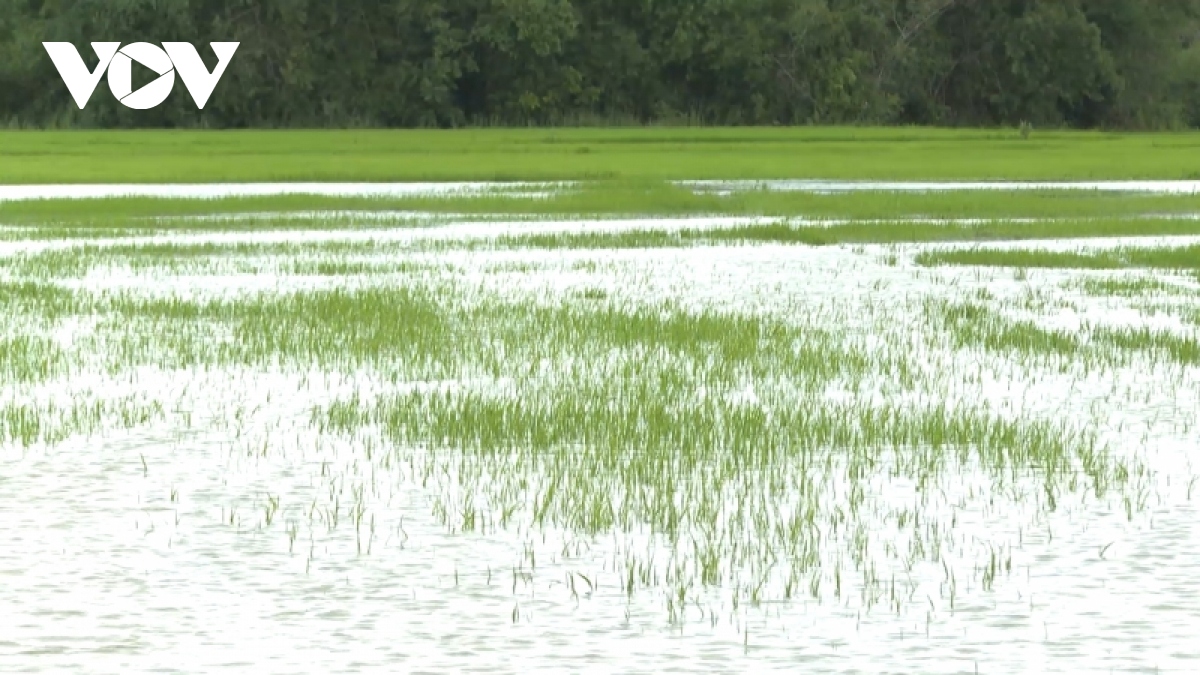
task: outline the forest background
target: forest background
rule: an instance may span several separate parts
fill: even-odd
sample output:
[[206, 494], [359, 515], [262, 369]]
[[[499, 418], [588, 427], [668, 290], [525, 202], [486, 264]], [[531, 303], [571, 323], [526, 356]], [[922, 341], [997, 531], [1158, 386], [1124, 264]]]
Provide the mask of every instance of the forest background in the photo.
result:
[[[12, 128], [122, 128], [126, 127], [307, 128], [616, 125], [864, 125], [1017, 126], [1119, 129], [1176, 129], [1200, 127], [1200, 0], [0, 0], [0, 125]], [[216, 63], [208, 42], [236, 41], [242, 44], [205, 110], [198, 111], [189, 96], [176, 95], [152, 111], [130, 111], [109, 96], [103, 83], [82, 112], [73, 102], [43, 47], [41, 41], [72, 41], [91, 68], [95, 63], [90, 41], [188, 41], [197, 45], [210, 68]]]

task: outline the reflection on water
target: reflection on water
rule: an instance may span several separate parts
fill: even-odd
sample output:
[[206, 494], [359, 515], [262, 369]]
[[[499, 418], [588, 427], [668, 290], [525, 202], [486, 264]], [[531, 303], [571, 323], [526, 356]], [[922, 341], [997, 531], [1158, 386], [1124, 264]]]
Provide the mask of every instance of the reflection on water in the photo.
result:
[[781, 191], [828, 192], [870, 191], [903, 192], [974, 191], [985, 190], [1082, 190], [1170, 194], [1191, 194], [1200, 191], [1200, 180], [1121, 180], [1099, 181], [845, 181], [817, 180], [761, 180], [727, 181], [713, 180], [709, 181], [681, 181], [681, 183], [706, 191], [740, 191], [758, 189]]
[[[1124, 495], [1073, 495], [1046, 510], [1036, 477], [1018, 476], [1000, 487], [983, 471], [962, 467], [922, 492], [880, 468], [861, 507], [874, 537], [894, 541], [893, 505], [921, 505], [922, 513], [953, 520], [942, 565], [876, 570], [892, 596], [867, 600], [863, 573], [846, 560], [828, 559], [826, 573], [842, 564], [841, 590], [803, 588], [791, 600], [736, 604], [721, 590], [691, 589], [679, 623], [668, 624], [664, 592], [623, 593], [617, 569], [626, 552], [652, 547], [642, 532], [618, 532], [592, 537], [530, 527], [458, 534], [435, 515], [434, 497], [453, 480], [456, 462], [448, 455], [431, 476], [420, 471], [420, 451], [383, 469], [379, 442], [314, 433], [310, 411], [335, 399], [387, 390], [390, 383], [369, 368], [348, 372], [282, 372], [269, 368], [145, 368], [121, 374], [83, 370], [41, 383], [0, 378], [0, 406], [135, 396], [161, 403], [162, 414], [126, 430], [118, 421], [51, 447], [6, 444], [0, 451], [0, 657], [3, 672], [380, 672], [800, 672], [825, 673], [1200, 672], [1194, 629], [1200, 622], [1200, 515], [1191, 457], [1199, 439], [1200, 369], [1147, 361], [1097, 368], [1073, 368], [935, 343], [918, 360], [945, 383], [944, 400], [984, 405], [1003, 414], [1074, 420], [1150, 469], [1127, 497], [1144, 501], [1125, 510]], [[848, 334], [886, 327], [892, 340], [927, 329], [917, 298], [959, 299], [985, 288], [997, 303], [1038, 301], [1105, 322], [1114, 299], [1083, 296], [1067, 286], [1079, 273], [1050, 270], [1019, 280], [1003, 269], [921, 268], [884, 259], [921, 248], [748, 246], [626, 251], [449, 251], [426, 257], [454, 264], [471, 286], [522, 297], [556, 298], [590, 287], [635, 303], [682, 299], [694, 305], [839, 321]], [[274, 272], [221, 275], [219, 263], [192, 276], [115, 269], [66, 284], [145, 294], [176, 292], [219, 295], [345, 284], [338, 276], [315, 280]], [[987, 550], [999, 551], [1006, 568], [989, 584], [982, 583]], [[288, 233], [238, 232], [237, 241], [285, 241]], [[410, 229], [372, 232], [382, 239], [447, 235]], [[58, 326], [54, 338], [67, 347], [90, 332]], [[0, 338], [50, 328], [9, 322]], [[361, 237], [362, 233], [327, 231], [321, 241]], [[370, 514], [356, 524], [349, 505], [357, 502]], [[843, 484], [822, 486], [838, 499]]]
[[[510, 195], [545, 196], [547, 190], [561, 189], [577, 183], [570, 181], [556, 182], [324, 183], [128, 184], [34, 185], [0, 186], [0, 201], [52, 199], [129, 197], [191, 198], [260, 197], [264, 196], [301, 195], [340, 197], [406, 197], [497, 192]], [[881, 191], [929, 192], [967, 190], [1030, 190], [1034, 189], [1085, 190], [1171, 194], [1190, 194], [1200, 191], [1200, 180], [1149, 180], [1060, 182], [1000, 181], [921, 182], [802, 180], [766, 180], [714, 181], [678, 181], [679, 185], [691, 186], [701, 191], [731, 192], [757, 189], [818, 192]]]

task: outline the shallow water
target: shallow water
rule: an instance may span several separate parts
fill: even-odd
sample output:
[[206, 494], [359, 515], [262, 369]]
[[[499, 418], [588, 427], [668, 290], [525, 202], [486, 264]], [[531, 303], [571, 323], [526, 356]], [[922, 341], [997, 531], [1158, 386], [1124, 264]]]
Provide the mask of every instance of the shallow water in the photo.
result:
[[[118, 197], [203, 198], [253, 197], [291, 195], [304, 195], [342, 197], [401, 197], [476, 194], [488, 191], [533, 197], [545, 196], [553, 190], [573, 186], [574, 182], [565, 181], [556, 183], [512, 182], [342, 183], [256, 183], [156, 184], [4, 185], [0, 185], [0, 202], [41, 199], [86, 199]], [[757, 189], [816, 192], [883, 191], [922, 192], [998, 190], [1083, 190], [1169, 194], [1189, 194], [1200, 192], [1200, 180], [1136, 180], [1114, 181], [964, 181], [956, 182], [908, 181], [746, 180], [742, 181], [677, 181], [681, 185], [693, 187], [699, 191], [733, 192]]]
[[[666, 624], [661, 594], [646, 592], [627, 600], [611, 567], [624, 548], [648, 545], [634, 533], [581, 538], [557, 531], [452, 534], [430, 512], [434, 491], [403, 471], [377, 479], [359, 441], [313, 434], [307, 411], [342, 395], [390, 390], [375, 372], [285, 373], [236, 368], [165, 371], [147, 368], [117, 378], [97, 371], [35, 386], [3, 381], [0, 402], [136, 396], [162, 402], [169, 415], [132, 432], [113, 428], [49, 448], [0, 447], [0, 662], [5, 672], [510, 672], [805, 672], [824, 673], [1197, 672], [1200, 664], [1193, 633], [1200, 622], [1200, 519], [1189, 484], [1200, 430], [1191, 424], [1200, 405], [1200, 368], [1146, 363], [1088, 371], [1020, 363], [1007, 355], [940, 348], [918, 359], [941, 378], [944, 400], [983, 404], [1001, 414], [1072, 420], [1101, 434], [1120, 453], [1143, 458], [1151, 470], [1146, 510], [1127, 518], [1119, 500], [1065, 499], [1053, 513], [1038, 513], [1035, 500], [997, 494], [985, 473], [964, 468], [928, 495], [930, 517], [954, 515], [956, 549], [945, 557], [958, 582], [956, 603], [946, 602], [947, 572], [936, 566], [920, 566], [900, 578], [906, 595], [899, 611], [865, 606], [851, 577], [844, 597], [733, 607], [719, 594], [704, 598], [681, 625]], [[806, 247], [767, 245], [619, 251], [450, 251], [414, 257], [458, 267], [465, 286], [523, 297], [561, 298], [591, 287], [631, 302], [679, 301], [689, 305], [762, 313], [792, 320], [824, 316], [848, 333], [885, 333], [898, 340], [924, 330], [916, 299], [958, 299], [985, 288], [1000, 302], [1017, 302], [1033, 290], [1103, 320], [1121, 300], [1082, 297], [1061, 284], [1093, 273], [1036, 269], [1021, 281], [1005, 269], [919, 268], [907, 261], [924, 246]], [[347, 280], [279, 274], [177, 275], [116, 269], [63, 284], [146, 293], [213, 294], [337, 286]], [[464, 224], [436, 230], [221, 233], [190, 236], [185, 241], [395, 240], [558, 228], [654, 226], [646, 221]], [[290, 544], [284, 528], [338, 481], [371, 486], [367, 500], [377, 520], [370, 554], [358, 552], [354, 528], [303, 530]], [[971, 580], [980, 547], [1010, 547], [1013, 569], [987, 591]], [[871, 497], [879, 504], [913, 504], [913, 486], [881, 479]], [[574, 571], [600, 583], [591, 594], [567, 592], [566, 578]], [[283, 506], [273, 526], [262, 525], [262, 506], [269, 495], [282, 496]], [[536, 574], [516, 576], [527, 546], [537, 550]], [[958, 511], [955, 493], [991, 495]], [[1049, 243], [1049, 247], [1107, 246], [1111, 240]], [[0, 257], [43, 244], [5, 243]], [[1123, 245], [1162, 244], [1163, 238], [1134, 238]], [[886, 541], [891, 527], [880, 519], [875, 532]], [[1053, 324], [1059, 314], [1047, 310], [1037, 320]], [[396, 283], [387, 277], [355, 283]]]
[[1081, 190], [1170, 194], [1192, 194], [1200, 191], [1200, 180], [1116, 180], [1094, 181], [850, 181], [812, 180], [744, 180], [740, 181], [685, 181], [680, 183], [692, 186], [700, 190], [729, 192], [761, 189], [780, 191], [823, 192], [821, 193], [864, 191], [906, 192], [980, 191], [985, 190]]

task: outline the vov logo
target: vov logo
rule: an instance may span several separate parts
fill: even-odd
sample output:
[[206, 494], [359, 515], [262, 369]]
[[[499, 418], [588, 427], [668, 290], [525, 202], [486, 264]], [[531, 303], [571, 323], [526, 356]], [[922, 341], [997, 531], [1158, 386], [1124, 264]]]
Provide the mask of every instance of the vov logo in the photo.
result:
[[[204, 108], [240, 43], [234, 42], [215, 42], [210, 45], [218, 58], [217, 66], [210, 73], [192, 44], [183, 42], [163, 42], [161, 48], [151, 43], [139, 42], [123, 46], [118, 42], [92, 42], [91, 46], [99, 60], [96, 70], [89, 71], [75, 46], [67, 42], [44, 42], [43, 45], [79, 108], [83, 110], [106, 71], [110, 90], [120, 103], [131, 109], [144, 110], [159, 106], [173, 91], [177, 72], [200, 110]], [[132, 91], [132, 64], [135, 60], [160, 76], [136, 91]]]

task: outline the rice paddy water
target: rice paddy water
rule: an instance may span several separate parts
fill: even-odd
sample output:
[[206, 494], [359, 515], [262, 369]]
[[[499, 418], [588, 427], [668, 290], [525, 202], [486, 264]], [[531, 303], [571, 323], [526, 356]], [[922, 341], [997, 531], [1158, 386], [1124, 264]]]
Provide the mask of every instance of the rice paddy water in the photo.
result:
[[[1195, 183], [1043, 185], [1058, 192], [1087, 187], [1068, 212], [912, 214], [874, 220], [854, 212], [751, 214], [546, 213], [547, 202], [574, 184], [349, 187], [212, 186], [0, 187], [0, 199], [143, 197], [215, 199], [168, 214], [153, 202], [121, 202], [124, 213], [83, 212], [54, 200], [0, 215], [0, 607], [0, 657], [5, 672], [113, 671], [434, 672], [1195, 672], [1200, 666], [1193, 627], [1200, 624], [1200, 482], [1192, 456], [1200, 435], [1200, 220], [1179, 201], [1166, 213], [1137, 207], [1170, 191], [1190, 196]], [[258, 208], [237, 199], [283, 193], [356, 199]], [[903, 190], [982, 189], [989, 186], [875, 184], [864, 200]], [[862, 186], [824, 182], [774, 186], [833, 193]], [[742, 198], [747, 184], [687, 186]], [[1004, 185], [992, 208], [1030, 186]], [[502, 208], [498, 214], [472, 211], [474, 198]], [[420, 198], [423, 211], [385, 200]]]

